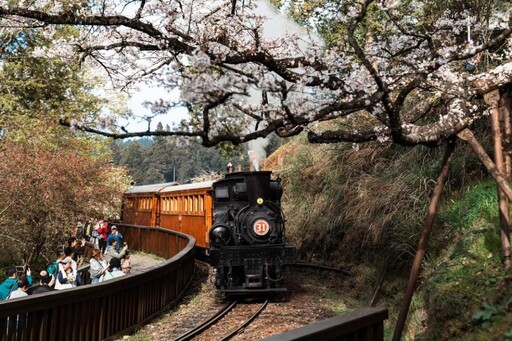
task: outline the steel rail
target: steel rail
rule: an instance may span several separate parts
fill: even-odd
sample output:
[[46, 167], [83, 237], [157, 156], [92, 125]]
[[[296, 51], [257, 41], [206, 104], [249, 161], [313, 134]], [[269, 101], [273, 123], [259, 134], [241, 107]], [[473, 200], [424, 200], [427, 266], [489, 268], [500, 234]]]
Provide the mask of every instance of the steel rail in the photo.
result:
[[220, 341], [226, 341], [230, 339], [236, 335], [240, 330], [244, 328], [254, 320], [266, 307], [268, 303], [268, 300], [266, 300], [259, 309], [259, 310], [250, 317], [243, 323], [237, 328], [226, 335], [219, 340]]
[[194, 337], [198, 335], [207, 329], [225, 315], [236, 306], [238, 302], [236, 301], [231, 302], [224, 307], [211, 317], [199, 325], [190, 330], [174, 339], [174, 341], [185, 341], [190, 340]]
[[350, 272], [346, 270], [339, 268], [332, 267], [319, 264], [310, 263], [302, 262], [294, 262], [296, 263], [287, 264], [290, 266], [303, 267], [315, 269], [325, 270], [340, 273], [348, 276], [352, 276], [354, 275]]

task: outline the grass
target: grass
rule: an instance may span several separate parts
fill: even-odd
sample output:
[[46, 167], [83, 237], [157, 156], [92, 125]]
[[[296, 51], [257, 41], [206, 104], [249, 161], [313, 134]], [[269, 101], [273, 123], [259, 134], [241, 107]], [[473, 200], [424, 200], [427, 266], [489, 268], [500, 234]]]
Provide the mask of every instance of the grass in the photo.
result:
[[[508, 323], [507, 318], [509, 306], [508, 302], [512, 297], [509, 286], [512, 278], [501, 266], [501, 243], [499, 235], [499, 223], [497, 207], [497, 195], [496, 185], [490, 180], [473, 185], [464, 195], [450, 201], [440, 219], [445, 228], [452, 235], [453, 240], [441, 258], [431, 264], [430, 275], [425, 282], [423, 292], [428, 313], [427, 323], [428, 328], [423, 337], [429, 340], [492, 340], [498, 337], [501, 341], [507, 331], [503, 325]], [[493, 338], [487, 330], [492, 330]]]
[[[277, 171], [284, 184], [284, 207], [287, 218], [288, 241], [297, 246], [301, 259], [350, 268], [356, 274], [348, 293], [359, 302], [368, 302], [382, 269], [388, 269], [378, 296], [377, 305], [390, 308], [390, 320], [385, 324], [386, 339], [390, 339], [403, 297], [410, 268], [416, 249], [444, 150], [421, 147], [405, 148], [390, 145], [371, 143], [353, 148], [352, 144], [312, 145], [307, 143], [303, 135], [294, 140], [293, 153], [284, 156], [284, 163]], [[502, 294], [506, 280], [501, 267], [501, 242], [499, 237], [496, 186], [468, 145], [459, 144], [453, 158], [441, 205], [427, 249], [420, 280], [410, 308], [407, 331], [403, 340], [448, 340], [481, 334], [483, 340], [491, 334], [472, 318], [487, 300], [491, 306], [504, 306], [504, 314], [491, 314], [492, 323], [487, 329], [506, 335], [509, 331], [502, 326], [509, 320], [507, 299]], [[333, 303], [332, 308], [335, 313], [343, 312], [344, 305]]]
[[147, 257], [157, 261], [161, 261], [162, 262], [166, 260], [165, 258], [154, 254], [147, 253], [140, 251], [133, 251], [132, 254], [137, 255], [139, 255], [143, 257]]

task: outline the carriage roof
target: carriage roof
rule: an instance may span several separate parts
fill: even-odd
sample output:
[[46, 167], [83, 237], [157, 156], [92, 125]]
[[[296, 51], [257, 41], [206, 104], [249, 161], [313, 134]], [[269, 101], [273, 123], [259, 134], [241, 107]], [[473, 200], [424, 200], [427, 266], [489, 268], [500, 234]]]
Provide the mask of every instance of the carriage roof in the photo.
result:
[[214, 181], [207, 181], [203, 182], [185, 184], [181, 185], [176, 182], [163, 183], [146, 185], [136, 186], [125, 192], [125, 194], [150, 193], [160, 192], [159, 193], [180, 191], [185, 190], [189, 190], [207, 188], [211, 188]]

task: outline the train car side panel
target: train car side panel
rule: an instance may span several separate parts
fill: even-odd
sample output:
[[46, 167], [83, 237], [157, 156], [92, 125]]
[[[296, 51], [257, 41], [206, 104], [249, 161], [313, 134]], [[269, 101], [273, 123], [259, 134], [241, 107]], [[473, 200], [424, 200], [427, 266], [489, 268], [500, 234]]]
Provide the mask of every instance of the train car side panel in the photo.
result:
[[152, 195], [147, 193], [135, 195], [127, 196], [126, 195], [123, 207], [123, 222], [127, 224], [141, 225], [146, 226], [151, 226], [152, 204]]
[[207, 184], [202, 185], [200, 184], [196, 186], [189, 185], [187, 189], [187, 185], [180, 186], [161, 192], [159, 205], [160, 207], [160, 227], [167, 228], [191, 235], [196, 239], [196, 246], [203, 248], [208, 248], [208, 232], [212, 222], [212, 214], [211, 185]]

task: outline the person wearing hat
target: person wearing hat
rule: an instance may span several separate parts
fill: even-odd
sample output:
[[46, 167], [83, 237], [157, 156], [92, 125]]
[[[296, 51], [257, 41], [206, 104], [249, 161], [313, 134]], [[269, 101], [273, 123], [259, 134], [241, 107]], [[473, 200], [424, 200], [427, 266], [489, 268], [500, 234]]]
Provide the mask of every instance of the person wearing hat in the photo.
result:
[[76, 269], [72, 267], [73, 262], [72, 258], [66, 257], [61, 261], [62, 267], [58, 274], [55, 287], [56, 290], [61, 290], [76, 287], [81, 285], [82, 281]]
[[115, 237], [112, 241], [112, 245], [108, 246], [106, 250], [104, 255], [107, 262], [110, 262], [111, 257], [112, 258], [116, 258], [120, 260], [125, 254], [128, 248], [126, 244], [121, 248], [118, 247], [118, 243]]
[[114, 240], [118, 241], [115, 247], [117, 252], [119, 252], [121, 244], [122, 244], [123, 238], [122, 234], [118, 231], [116, 226], [114, 225], [113, 224], [111, 228], [111, 232], [108, 236], [107, 241], [107, 247], [111, 246], [112, 245]]
[[39, 286], [33, 290], [32, 294], [40, 294], [49, 292], [53, 290], [53, 287], [55, 283], [55, 277], [51, 274], [44, 270], [43, 269], [40, 273], [40, 277], [41, 277]]

